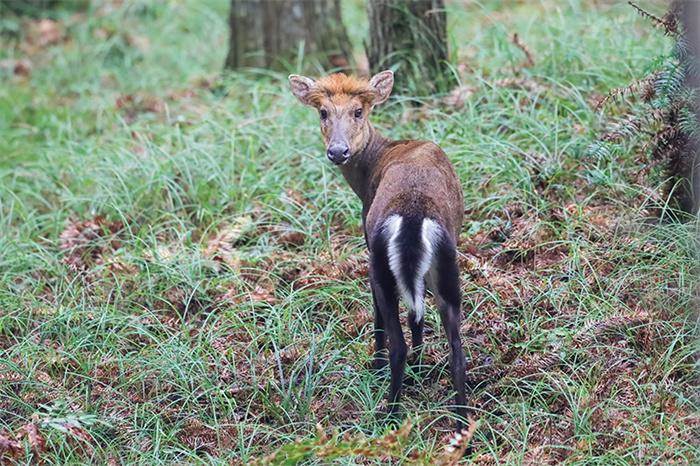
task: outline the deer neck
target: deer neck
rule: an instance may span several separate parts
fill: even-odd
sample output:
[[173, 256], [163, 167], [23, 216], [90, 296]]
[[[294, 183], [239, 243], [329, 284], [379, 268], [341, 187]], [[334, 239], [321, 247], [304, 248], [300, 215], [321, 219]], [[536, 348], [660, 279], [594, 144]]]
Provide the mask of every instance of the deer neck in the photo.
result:
[[367, 143], [364, 148], [357, 154], [353, 156], [347, 164], [340, 167], [342, 174], [358, 197], [362, 200], [364, 209], [368, 209], [371, 204], [374, 194], [375, 189], [370, 185], [379, 160], [383, 152], [392, 141], [385, 137], [368, 124], [369, 128], [369, 135]]

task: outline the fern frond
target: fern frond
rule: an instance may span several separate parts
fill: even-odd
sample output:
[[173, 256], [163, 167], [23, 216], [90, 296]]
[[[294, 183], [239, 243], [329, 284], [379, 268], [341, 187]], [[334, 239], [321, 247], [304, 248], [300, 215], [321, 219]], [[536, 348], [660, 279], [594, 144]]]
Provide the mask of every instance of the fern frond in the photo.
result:
[[611, 155], [611, 151], [608, 141], [598, 140], [589, 145], [586, 151], [586, 156], [600, 160], [609, 159]]
[[654, 82], [654, 89], [656, 94], [662, 97], [668, 97], [669, 102], [675, 100], [675, 96], [680, 93], [684, 86], [685, 77], [683, 67], [680, 63], [674, 61], [670, 63], [662, 70], [656, 74], [656, 78]]
[[650, 101], [656, 93], [655, 94], [654, 84], [658, 76], [659, 72], [655, 72], [641, 79], [637, 80], [626, 86], [612, 89], [607, 95], [596, 104], [595, 109], [598, 110], [605, 106], [608, 102], [617, 100], [623, 97], [635, 95], [640, 95], [641, 99], [646, 102]]
[[654, 134], [644, 145], [640, 151], [645, 152], [650, 148], [654, 148], [652, 155], [655, 155], [659, 147], [668, 145], [670, 141], [674, 140], [678, 137], [679, 129], [672, 125], [666, 125]]
[[668, 114], [668, 109], [655, 109], [638, 116], [632, 115], [624, 119], [620, 120], [607, 132], [600, 139], [606, 142], [618, 142], [625, 139], [629, 139], [643, 132], [647, 128], [654, 124], [665, 120]]
[[690, 106], [683, 106], [678, 113], [678, 129], [690, 138], [697, 140], [700, 135], [700, 126], [698, 123], [697, 117]]
[[678, 35], [678, 23], [675, 14], [669, 14], [662, 18], [648, 12], [632, 1], [628, 0], [628, 4], [634, 8], [640, 15], [652, 21], [655, 26], [662, 28], [667, 35], [674, 36]]

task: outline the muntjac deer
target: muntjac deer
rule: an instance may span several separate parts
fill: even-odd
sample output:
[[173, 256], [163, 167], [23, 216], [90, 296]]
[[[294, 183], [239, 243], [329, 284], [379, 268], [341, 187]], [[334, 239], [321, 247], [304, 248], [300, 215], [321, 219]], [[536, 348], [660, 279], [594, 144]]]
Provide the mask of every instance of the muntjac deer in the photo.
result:
[[375, 312], [375, 368], [382, 368], [387, 362], [383, 355], [388, 335], [391, 376], [388, 410], [391, 415], [397, 411], [402, 387], [407, 350], [399, 317], [398, 301], [400, 297], [408, 307], [413, 351], [420, 351], [423, 340], [424, 314], [424, 298], [426, 285], [435, 297], [450, 346], [450, 369], [456, 395], [456, 411], [461, 420], [466, 416], [465, 360], [459, 332], [461, 298], [459, 272], [456, 260], [456, 243], [463, 219], [463, 196], [459, 181], [452, 166], [444, 152], [433, 142], [417, 140], [392, 141], [379, 134], [368, 121], [371, 110], [388, 99], [394, 83], [393, 71], [382, 71], [368, 81], [342, 74], [333, 74], [316, 80], [293, 74], [289, 78], [292, 93], [304, 104], [313, 107], [319, 112], [321, 131], [326, 147], [326, 155], [339, 169], [363, 204], [362, 215], [365, 238], [370, 254], [369, 274]]

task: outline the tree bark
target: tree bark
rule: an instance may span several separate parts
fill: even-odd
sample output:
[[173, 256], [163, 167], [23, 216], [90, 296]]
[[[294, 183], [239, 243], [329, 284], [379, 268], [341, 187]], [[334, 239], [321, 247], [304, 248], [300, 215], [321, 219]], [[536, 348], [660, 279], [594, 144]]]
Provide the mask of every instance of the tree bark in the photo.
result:
[[446, 14], [443, 0], [372, 0], [368, 2], [370, 41], [367, 52], [371, 72], [375, 73], [384, 69], [391, 68], [396, 71], [395, 86], [402, 92], [421, 95], [447, 91], [457, 82], [449, 67], [446, 25]]
[[700, 143], [697, 139], [697, 131], [700, 124], [700, 71], [700, 16], [700, 2], [685, 0], [680, 13], [685, 40], [688, 45], [689, 56], [685, 74], [686, 86], [695, 92], [695, 98], [692, 104], [695, 116], [696, 133], [692, 136], [687, 156], [690, 161], [686, 177], [689, 186], [688, 199], [686, 209], [689, 213], [696, 214], [700, 213]]
[[683, 125], [681, 121], [681, 115], [674, 115], [674, 126], [678, 128], [678, 138], [682, 143], [677, 144], [676, 150], [672, 151], [668, 166], [673, 182], [673, 199], [680, 210], [696, 215], [700, 209], [700, 141], [698, 135], [700, 127], [700, 29], [697, 24], [700, 19], [700, 4], [695, 0], [675, 0], [671, 5], [667, 18], [677, 23], [679, 27], [679, 47], [685, 51], [679, 57], [684, 76], [684, 86], [686, 90], [695, 92], [693, 101], [688, 103], [692, 121], [692, 129], [688, 128], [688, 124]]
[[232, 0], [229, 19], [230, 31], [229, 50], [224, 67], [231, 69], [249, 67], [283, 70], [293, 69], [302, 47], [305, 61], [309, 63], [315, 62], [323, 68], [348, 69], [350, 60], [350, 43], [341, 18], [340, 0]]

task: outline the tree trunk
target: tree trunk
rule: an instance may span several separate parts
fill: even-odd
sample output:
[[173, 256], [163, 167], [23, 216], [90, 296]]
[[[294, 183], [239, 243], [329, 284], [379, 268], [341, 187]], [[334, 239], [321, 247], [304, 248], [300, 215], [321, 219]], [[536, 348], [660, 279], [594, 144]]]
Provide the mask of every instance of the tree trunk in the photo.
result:
[[389, 68], [396, 70], [395, 85], [402, 92], [421, 95], [446, 91], [455, 85], [456, 79], [449, 67], [446, 26], [446, 16], [443, 0], [373, 0], [368, 2], [368, 11], [370, 31], [370, 42], [367, 52], [370, 68], [373, 73]]
[[683, 25], [684, 37], [689, 49], [689, 65], [686, 69], [686, 86], [695, 92], [695, 99], [692, 105], [695, 115], [695, 132], [692, 136], [687, 156], [690, 161], [686, 177], [689, 188], [689, 201], [686, 211], [697, 215], [700, 211], [700, 143], [697, 139], [698, 130], [700, 125], [700, 70], [700, 23], [700, 2], [686, 0], [681, 11], [681, 20]]
[[671, 154], [668, 167], [673, 180], [673, 199], [680, 210], [696, 215], [700, 209], [700, 142], [697, 137], [700, 132], [700, 70], [700, 30], [697, 23], [700, 18], [700, 4], [695, 0], [675, 0], [672, 4], [667, 18], [679, 24], [679, 42], [678, 47], [684, 51], [679, 54], [680, 64], [683, 70], [685, 91], [695, 91], [695, 99], [687, 105], [691, 119], [685, 118], [685, 124], [683, 114], [674, 115], [675, 120], [674, 125], [678, 130], [679, 135], [678, 139], [682, 141]]
[[232, 0], [229, 19], [230, 31], [229, 51], [226, 60], [225, 67], [231, 69], [246, 67], [252, 67], [281, 70], [293, 70], [301, 49], [305, 60], [317, 63], [322, 68], [334, 68], [345, 69], [349, 68], [350, 50], [350, 43], [342, 22], [340, 4], [339, 0]]

